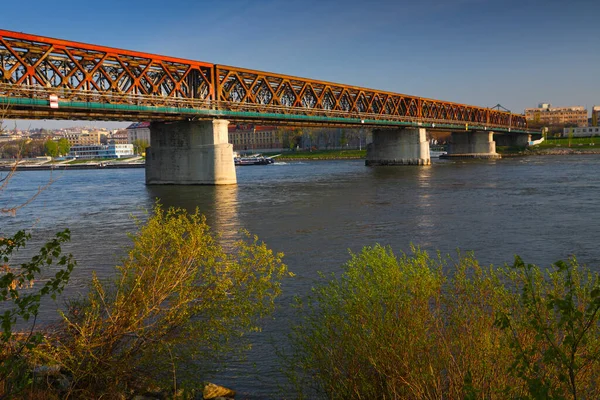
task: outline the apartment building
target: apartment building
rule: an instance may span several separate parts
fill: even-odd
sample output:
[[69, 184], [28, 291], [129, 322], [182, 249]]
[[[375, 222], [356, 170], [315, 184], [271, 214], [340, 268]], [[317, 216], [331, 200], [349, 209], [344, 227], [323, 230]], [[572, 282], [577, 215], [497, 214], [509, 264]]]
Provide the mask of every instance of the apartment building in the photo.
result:
[[141, 140], [146, 141], [146, 143], [150, 144], [150, 122], [138, 122], [132, 124], [126, 128], [127, 134], [127, 143], [132, 143], [137, 140]]
[[600, 125], [600, 106], [593, 106], [592, 110], [591, 125], [596, 127]]
[[65, 133], [63, 137], [68, 140], [71, 147], [75, 146], [94, 145], [101, 143], [101, 136], [107, 132], [95, 131], [90, 132], [84, 130], [84, 131], [73, 133], [74, 132]]
[[588, 113], [584, 106], [557, 107], [553, 107], [548, 103], [542, 103], [536, 108], [529, 108], [525, 109], [525, 115], [527, 120], [531, 122], [538, 123], [549, 126], [554, 125], [558, 125], [573, 124], [579, 127], [584, 127], [588, 125]]
[[248, 151], [259, 150], [261, 151], [282, 148], [282, 138], [275, 126], [236, 125], [230, 124], [228, 128], [229, 138], [229, 143], [233, 144], [233, 150]]
[[127, 130], [117, 130], [119, 131], [113, 133], [109, 138], [108, 142], [114, 144], [125, 144], [130, 143], [128, 138], [128, 134]]

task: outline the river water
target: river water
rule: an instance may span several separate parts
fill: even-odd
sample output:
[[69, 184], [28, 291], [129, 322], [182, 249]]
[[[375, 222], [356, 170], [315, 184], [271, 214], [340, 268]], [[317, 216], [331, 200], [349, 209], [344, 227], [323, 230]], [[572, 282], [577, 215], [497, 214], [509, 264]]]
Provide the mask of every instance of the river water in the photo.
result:
[[[262, 399], [282, 398], [277, 386], [282, 382], [272, 342], [283, 343], [293, 312], [289, 305], [295, 295], [305, 295], [318, 277], [318, 272], [339, 272], [342, 264], [349, 259], [348, 251], [357, 252], [364, 246], [377, 243], [391, 246], [395, 252], [409, 251], [411, 243], [429, 251], [455, 254], [456, 249], [474, 251], [480, 263], [499, 265], [511, 262], [516, 253], [527, 262], [545, 266], [575, 254], [580, 262], [598, 270], [600, 255], [597, 239], [600, 235], [600, 155], [544, 156], [486, 161], [467, 161], [435, 160], [430, 167], [364, 167], [364, 160], [297, 162], [237, 168], [238, 185], [221, 187], [201, 186], [145, 186], [143, 169], [20, 172], [12, 181], [8, 191], [1, 194], [0, 202], [19, 203], [53, 178], [54, 183], [14, 217], [0, 217], [0, 234], [10, 234], [19, 229], [32, 229], [36, 240], [48, 239], [54, 232], [69, 227], [72, 232], [72, 241], [67, 248], [79, 262], [68, 289], [69, 295], [84, 291], [93, 269], [101, 276], [109, 276], [128, 245], [127, 233], [136, 230], [131, 216], [145, 218], [144, 210], [151, 208], [157, 197], [164, 206], [178, 206], [193, 210], [197, 207], [206, 215], [209, 225], [226, 240], [234, 239], [241, 227], [256, 235], [275, 251], [285, 253], [284, 261], [296, 276], [285, 281], [274, 319], [266, 323], [263, 332], [254, 336], [255, 345], [247, 362], [232, 362], [224, 372], [212, 380], [240, 391], [239, 398]], [[45, 307], [43, 318], [50, 319], [56, 306]]]

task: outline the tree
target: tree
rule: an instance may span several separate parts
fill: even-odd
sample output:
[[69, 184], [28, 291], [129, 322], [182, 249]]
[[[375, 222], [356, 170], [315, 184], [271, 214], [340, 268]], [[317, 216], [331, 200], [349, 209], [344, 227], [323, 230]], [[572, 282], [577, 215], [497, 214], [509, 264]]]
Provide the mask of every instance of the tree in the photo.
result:
[[37, 139], [33, 140], [27, 139], [21, 141], [22, 157], [35, 157], [44, 155], [45, 151], [44, 146], [45, 141], [42, 139]]
[[42, 361], [56, 363], [73, 377], [69, 393], [78, 398], [101, 397], [114, 398], [117, 394], [144, 391], [152, 384], [175, 389], [199, 385], [204, 372], [218, 366], [224, 355], [238, 352], [247, 348], [246, 333], [260, 329], [260, 319], [273, 311], [274, 299], [280, 294], [280, 280], [288, 274], [279, 254], [275, 254], [255, 237], [249, 236], [237, 243], [229, 253], [224, 250], [210, 232], [204, 217], [197, 212], [191, 215], [177, 209], [163, 210], [157, 205], [153, 215], [133, 238], [133, 245], [127, 257], [116, 269], [115, 279], [102, 281], [94, 275], [87, 297], [71, 302], [58, 337], [50, 338], [47, 344], [51, 350]]
[[291, 131], [288, 131], [288, 143], [290, 150], [294, 150], [300, 146], [302, 141], [302, 129], [300, 128], [295, 128]]
[[345, 130], [342, 130], [340, 137], [340, 145], [342, 149], [348, 144], [348, 138]]
[[312, 150], [313, 147], [318, 147], [314, 145], [318, 144], [317, 143], [318, 133], [315, 128], [304, 128], [303, 130], [304, 136], [305, 134], [308, 139], [309, 144], [305, 147], [309, 147]]
[[54, 157], [58, 157], [60, 152], [59, 151], [59, 146], [57, 142], [51, 139], [48, 139], [44, 144], [45, 154], [48, 156]]
[[132, 143], [134, 147], [134, 153], [138, 155], [140, 155], [144, 154], [146, 149], [149, 145], [149, 144], [146, 140], [142, 139], [135, 139]]
[[571, 147], [571, 143], [574, 136], [574, 134], [573, 129], [569, 129], [568, 136], [568, 147]]
[[64, 156], [68, 154], [71, 146], [69, 141], [65, 138], [61, 138], [58, 142], [58, 151], [59, 155]]
[[282, 147], [282, 149], [284, 149], [290, 146], [286, 146], [286, 130], [284, 127], [278, 126], [275, 133], [275, 136]]

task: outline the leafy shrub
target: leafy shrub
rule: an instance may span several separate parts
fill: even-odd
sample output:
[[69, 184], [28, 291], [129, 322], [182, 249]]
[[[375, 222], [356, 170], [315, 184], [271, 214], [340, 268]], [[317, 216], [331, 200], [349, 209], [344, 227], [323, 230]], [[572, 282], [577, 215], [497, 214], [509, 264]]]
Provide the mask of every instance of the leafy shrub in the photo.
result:
[[413, 248], [411, 255], [395, 256], [390, 249], [378, 245], [351, 256], [340, 277], [333, 276], [317, 285], [307, 299], [298, 299], [297, 306], [301, 316], [290, 335], [292, 348], [284, 358], [288, 374], [300, 397], [338, 399], [412, 399], [599, 398], [600, 390], [594, 380], [599, 371], [598, 312], [600, 291], [597, 275], [581, 271], [574, 258], [569, 264], [559, 263], [547, 274], [532, 265], [526, 265], [517, 257], [512, 268], [481, 267], [471, 254], [458, 254], [457, 262], [438, 256], [432, 259], [426, 252]]
[[280, 290], [280, 280], [288, 273], [280, 254], [275, 254], [256, 238], [248, 235], [230, 253], [224, 250], [210, 232], [204, 217], [196, 213], [191, 215], [177, 209], [162, 210], [158, 205], [146, 224], [140, 225], [127, 258], [116, 269], [115, 279], [102, 281], [94, 275], [87, 297], [71, 302], [68, 312], [63, 315], [62, 334], [48, 343], [48, 352], [38, 355], [49, 363], [58, 364], [71, 378], [70, 395], [86, 398], [110, 397], [125, 393], [142, 392], [150, 388], [171, 388], [175, 390], [192, 386], [201, 387], [203, 373], [217, 366], [224, 355], [243, 351], [249, 345], [244, 339], [248, 332], [260, 329], [260, 319], [271, 312]]
[[[535, 265], [525, 263], [517, 256], [512, 269], [508, 274], [513, 284], [521, 292], [517, 312], [508, 313], [498, 312], [496, 324], [510, 333], [509, 345], [515, 358], [510, 372], [525, 382], [528, 392], [533, 399], [600, 398], [600, 386], [597, 381], [600, 374], [600, 332], [599, 328], [600, 300], [600, 284], [597, 274], [579, 266], [575, 258], [570, 259], [568, 263], [563, 261], [556, 262], [546, 277]], [[521, 332], [528, 331], [531, 337], [526, 338]]]
[[[34, 329], [42, 298], [50, 296], [53, 300], [64, 288], [76, 263], [71, 254], [62, 255], [62, 244], [70, 240], [69, 229], [56, 234], [55, 238], [47, 242], [31, 260], [18, 265], [11, 264], [12, 257], [25, 246], [32, 236], [24, 231], [19, 231], [13, 236], [0, 238], [0, 298], [2, 310], [0, 317], [1, 332], [0, 337], [0, 397], [13, 395], [31, 383], [31, 375], [26, 354], [40, 344], [43, 339], [42, 333]], [[54, 263], [61, 268], [52, 276], [43, 279], [43, 275]], [[25, 323], [30, 322], [30, 328], [24, 332], [15, 332], [18, 322]]]

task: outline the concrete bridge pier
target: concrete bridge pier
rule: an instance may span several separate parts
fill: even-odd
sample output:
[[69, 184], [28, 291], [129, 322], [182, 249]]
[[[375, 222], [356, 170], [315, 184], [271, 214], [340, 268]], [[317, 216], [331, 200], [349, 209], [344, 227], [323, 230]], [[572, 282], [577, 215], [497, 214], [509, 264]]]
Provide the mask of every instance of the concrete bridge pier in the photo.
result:
[[426, 137], [426, 130], [423, 128], [398, 128], [394, 129], [377, 129], [373, 130], [373, 142], [367, 146], [367, 153], [365, 165], [370, 166], [393, 165], [430, 165], [429, 143]]
[[216, 119], [208, 121], [152, 122], [150, 126], [151, 137], [150, 146], [146, 151], [146, 184], [209, 185], [217, 185], [236, 184], [236, 175], [233, 157], [233, 145], [228, 142], [228, 128], [229, 121]]
[[459, 157], [466, 158], [498, 158], [502, 157], [496, 152], [496, 144], [493, 139], [494, 133], [491, 131], [461, 131], [457, 132], [452, 132], [451, 135], [450, 144], [445, 158]]
[[508, 146], [523, 147], [527, 146], [531, 139], [531, 134], [526, 134], [516, 133], [512, 133], [504, 134], [494, 134], [494, 140], [497, 146]]

